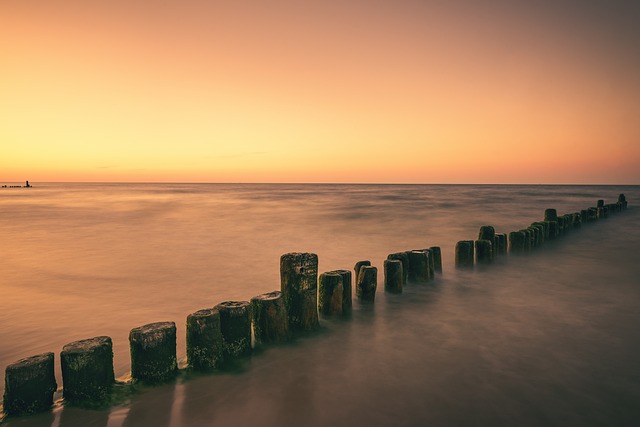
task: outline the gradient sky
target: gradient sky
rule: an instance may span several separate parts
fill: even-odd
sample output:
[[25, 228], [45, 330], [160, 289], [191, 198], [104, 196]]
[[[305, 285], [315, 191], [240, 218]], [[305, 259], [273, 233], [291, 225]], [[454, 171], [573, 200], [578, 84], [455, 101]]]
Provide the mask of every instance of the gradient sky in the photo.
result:
[[332, 0], [282, 1], [148, 0], [0, 0], [0, 183], [14, 181], [347, 182], [432, 183], [640, 183], [640, 1], [524, 1]]

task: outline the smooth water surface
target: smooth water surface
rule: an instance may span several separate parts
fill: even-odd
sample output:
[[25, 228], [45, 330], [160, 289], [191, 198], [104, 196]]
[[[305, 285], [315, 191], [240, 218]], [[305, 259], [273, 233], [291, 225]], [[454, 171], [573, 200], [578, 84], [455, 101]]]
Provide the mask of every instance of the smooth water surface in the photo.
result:
[[[318, 253], [321, 271], [352, 268], [356, 261], [367, 259], [379, 268], [379, 288], [374, 306], [355, 304], [351, 321], [323, 320], [321, 332], [286, 346], [261, 350], [238, 372], [179, 378], [175, 384], [144, 390], [110, 409], [91, 411], [57, 405], [51, 413], [6, 421], [7, 425], [42, 426], [83, 426], [318, 425], [640, 425], [640, 280], [637, 245], [640, 241], [640, 186], [320, 185], [211, 184], [36, 184], [32, 189], [0, 189], [0, 366], [46, 351], [55, 351], [57, 366], [63, 344], [104, 334], [113, 337], [116, 376], [125, 378], [129, 370], [128, 332], [134, 327], [157, 321], [174, 320], [178, 326], [178, 356], [184, 360], [186, 315], [226, 300], [248, 300], [255, 295], [279, 289], [279, 256], [294, 251]], [[480, 225], [494, 225], [499, 233], [518, 230], [543, 217], [544, 208], [554, 207], [561, 214], [595, 206], [597, 198], [614, 203], [619, 193], [625, 193], [631, 209], [578, 230], [529, 255], [502, 259], [494, 266], [469, 272], [454, 271], [453, 252], [456, 241], [476, 238]], [[385, 295], [382, 289], [382, 262], [390, 252], [441, 245], [445, 273], [429, 285], [410, 285], [402, 295]]]

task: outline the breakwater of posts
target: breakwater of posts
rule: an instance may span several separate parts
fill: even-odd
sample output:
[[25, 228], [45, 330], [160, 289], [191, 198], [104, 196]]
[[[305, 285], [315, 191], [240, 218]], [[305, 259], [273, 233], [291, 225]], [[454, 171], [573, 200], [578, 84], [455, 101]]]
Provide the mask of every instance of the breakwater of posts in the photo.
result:
[[[187, 317], [187, 350], [188, 370], [207, 371], [232, 367], [238, 361], [251, 356], [255, 347], [285, 342], [318, 329], [324, 316], [346, 317], [350, 316], [353, 294], [361, 304], [374, 304], [380, 275], [386, 292], [400, 293], [408, 283], [426, 283], [435, 280], [442, 271], [442, 258], [439, 246], [389, 254], [380, 273], [368, 260], [359, 261], [352, 269], [318, 272], [318, 256], [308, 253], [289, 253], [282, 256], [280, 262], [281, 281], [279, 290], [256, 296], [249, 301], [224, 301], [214, 307], [198, 310]], [[477, 240], [466, 246], [466, 251], [473, 254], [464, 267], [490, 263], [498, 256], [527, 253], [565, 235], [587, 223], [604, 219], [627, 208], [626, 199], [621, 194], [617, 203], [606, 205], [599, 200], [596, 207], [560, 216], [554, 209], [547, 209], [539, 222], [535, 222], [526, 228], [508, 233], [498, 233], [490, 226], [482, 226]], [[108, 400], [114, 386], [112, 343], [110, 337], [97, 337], [66, 344], [60, 354], [64, 403], [83, 404]], [[179, 373], [176, 358], [176, 324], [170, 321], [142, 325], [132, 329], [129, 335], [132, 383], [154, 384], [172, 381]], [[8, 365], [5, 372], [4, 412], [13, 415], [45, 411], [51, 407], [54, 393], [58, 388], [54, 374], [54, 353], [44, 353]]]

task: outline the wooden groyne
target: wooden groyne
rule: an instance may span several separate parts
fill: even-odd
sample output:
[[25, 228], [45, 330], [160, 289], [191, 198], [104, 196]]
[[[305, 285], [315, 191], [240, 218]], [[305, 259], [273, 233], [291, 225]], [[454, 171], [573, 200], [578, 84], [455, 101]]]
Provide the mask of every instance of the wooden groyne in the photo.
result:
[[[364, 304], [374, 304], [378, 282], [378, 270], [367, 260], [356, 262], [353, 273], [347, 269], [319, 273], [317, 254], [293, 252], [282, 255], [280, 261], [280, 289], [253, 297], [250, 301], [226, 301], [194, 312], [186, 317], [186, 341], [187, 369], [204, 372], [226, 368], [239, 360], [252, 356], [254, 347], [283, 343], [317, 330], [320, 325], [319, 317], [347, 317], [351, 314], [354, 289], [358, 301]], [[580, 228], [585, 224], [602, 220], [627, 209], [626, 197], [621, 193], [616, 203], [606, 204], [599, 199], [595, 207], [560, 215], [552, 208], [546, 209], [543, 218], [522, 229], [498, 234], [492, 225], [481, 226], [476, 240], [460, 240], [455, 246], [455, 267], [461, 269], [472, 269], [477, 265], [489, 266], [501, 257], [522, 255], [535, 250]], [[60, 354], [64, 403], [80, 404], [107, 402], [115, 384], [111, 337], [100, 336], [66, 344]], [[3, 411], [8, 417], [50, 410], [57, 385], [54, 373], [54, 353], [49, 352], [22, 359], [6, 367]], [[132, 328], [129, 337], [132, 383], [155, 384], [174, 380], [179, 372], [176, 354], [176, 324], [170, 320]], [[425, 249], [413, 249], [389, 254], [384, 262], [384, 291], [400, 295], [406, 285], [433, 282], [442, 272], [442, 256], [440, 247], [434, 246]]]

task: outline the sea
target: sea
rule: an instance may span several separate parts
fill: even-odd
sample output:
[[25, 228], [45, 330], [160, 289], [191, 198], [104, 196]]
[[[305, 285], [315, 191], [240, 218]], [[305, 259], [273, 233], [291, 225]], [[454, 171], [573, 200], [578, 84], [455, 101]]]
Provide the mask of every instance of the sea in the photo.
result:
[[[269, 426], [640, 426], [640, 207], [640, 186], [550, 185], [444, 185], [46, 183], [32, 182], [33, 188], [0, 188], [0, 368], [29, 356], [54, 351], [58, 386], [51, 412], [2, 420], [3, 426], [102, 427]], [[181, 373], [174, 382], [154, 387], [137, 386], [109, 406], [94, 409], [64, 405], [59, 357], [64, 344], [105, 334], [113, 339], [115, 376], [123, 383], [130, 378], [129, 330], [158, 320], [177, 323], [177, 350], [180, 366], [186, 365], [185, 326], [188, 314], [224, 301], [247, 301], [254, 296], [280, 289], [279, 260], [287, 252], [312, 252], [319, 256], [319, 272], [353, 268], [357, 261], [368, 260], [378, 268], [378, 288], [374, 304], [355, 301], [351, 318], [321, 318], [320, 330], [283, 345], [261, 348], [234, 369], [206, 374]], [[614, 204], [622, 192], [630, 208], [572, 231], [526, 254], [501, 256], [494, 264], [461, 271], [454, 267], [455, 242], [476, 239], [481, 225], [493, 225], [499, 234], [515, 231], [543, 218], [545, 209], [556, 208], [559, 214], [576, 212], [596, 205], [598, 199]], [[383, 261], [391, 253], [440, 245], [444, 271], [428, 284], [407, 284], [402, 294], [386, 294], [383, 288]]]

